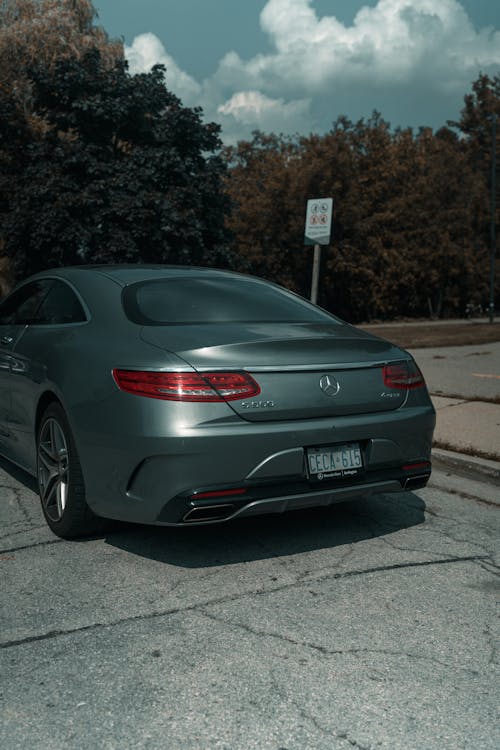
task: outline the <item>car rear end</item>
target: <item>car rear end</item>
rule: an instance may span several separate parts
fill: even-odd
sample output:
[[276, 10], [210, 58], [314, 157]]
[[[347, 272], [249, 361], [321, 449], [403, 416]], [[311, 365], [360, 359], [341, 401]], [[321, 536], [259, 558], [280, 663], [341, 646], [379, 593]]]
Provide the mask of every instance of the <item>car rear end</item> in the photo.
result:
[[[156, 365], [115, 362], [109, 410], [120, 412], [123, 426], [112, 445], [107, 444], [107, 455], [116, 469], [111, 491], [101, 493], [101, 512], [106, 515], [150, 523], [173, 524], [211, 523], [237, 517], [333, 503], [359, 496], [424, 487], [431, 472], [430, 455], [435, 413], [421, 374], [409, 354], [389, 343], [351, 327], [288, 292], [262, 281], [227, 273], [178, 269], [171, 277], [125, 285], [122, 296], [125, 313], [134, 326], [140, 326], [140, 339], [156, 351]], [[157, 365], [162, 350], [170, 363], [166, 368]]]

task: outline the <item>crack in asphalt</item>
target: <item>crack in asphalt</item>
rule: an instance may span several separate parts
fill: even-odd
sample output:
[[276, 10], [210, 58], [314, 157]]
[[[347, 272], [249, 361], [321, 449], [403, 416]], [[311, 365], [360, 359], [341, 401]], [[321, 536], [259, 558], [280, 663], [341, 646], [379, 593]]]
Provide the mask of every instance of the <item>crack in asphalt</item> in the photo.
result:
[[7, 490], [12, 493], [17, 504], [25, 521], [31, 524], [32, 523], [32, 519], [25, 505], [24, 504], [24, 500], [22, 496], [22, 493], [19, 487], [4, 484], [0, 484], [0, 490]]
[[[25, 545], [21, 546], [8, 548], [4, 549], [0, 549], [0, 554], [16, 552], [39, 547], [62, 543], [68, 541], [66, 540], [58, 538], [56, 539], [46, 540]], [[32, 529], [26, 531], [27, 534]]]
[[374, 654], [386, 656], [405, 657], [411, 660], [428, 662], [434, 665], [438, 665], [447, 669], [451, 669], [475, 676], [479, 674], [476, 670], [465, 667], [457, 667], [433, 657], [398, 650], [365, 648], [331, 649], [321, 645], [306, 641], [297, 639], [278, 633], [255, 628], [249, 625], [228, 620], [201, 609], [200, 613], [208, 619], [226, 626], [239, 629], [258, 637], [265, 637], [281, 641], [300, 648], [305, 648], [327, 657], [353, 655]]
[[[417, 552], [447, 557], [449, 553], [415, 547], [408, 547], [404, 545], [400, 545], [386, 538], [386, 531], [387, 523], [368, 513], [358, 513], [367, 524], [374, 538], [381, 541], [390, 547], [402, 551]], [[439, 526], [432, 528], [434, 524], [431, 520], [430, 522], [413, 527], [413, 529], [421, 534], [425, 532], [438, 535], [460, 544], [466, 544], [484, 552], [489, 558], [493, 554], [486, 543], [482, 543], [454, 536], [449, 530], [446, 530]], [[433, 517], [449, 521], [452, 525], [461, 526], [466, 526], [469, 522], [443, 516], [432, 511], [428, 514]], [[481, 527], [491, 533], [491, 528], [485, 525]], [[398, 526], [393, 529], [399, 532], [402, 527]]]
[[[430, 488], [439, 490], [445, 492], [454, 496], [458, 496], [467, 500], [470, 500], [479, 504], [491, 507], [499, 507], [498, 502], [491, 501], [476, 495], [462, 491], [457, 490], [437, 484], [436, 482], [430, 481], [427, 486]], [[446, 516], [439, 516], [436, 514], [432, 514], [440, 517], [446, 518]]]
[[[429, 531], [430, 533], [437, 534], [448, 537], [452, 541], [469, 544], [480, 547], [487, 550], [490, 555], [491, 551], [483, 545], [470, 539], [463, 539], [458, 537], [454, 537], [450, 531], [438, 525], [434, 519], [448, 522], [451, 526], [464, 527], [470, 531], [470, 519], [455, 518], [438, 513], [429, 507], [425, 507], [424, 513], [432, 517], [426, 523], [413, 527], [415, 531], [419, 531], [420, 533]], [[475, 528], [483, 531], [492, 536], [492, 542], [496, 537], [492, 533], [491, 524], [474, 521]], [[380, 528], [384, 528], [376, 518], [372, 518], [373, 523], [380, 524]], [[490, 506], [496, 505], [487, 501], [480, 501]]]
[[386, 538], [381, 536], [376, 540], [383, 543], [388, 546], [392, 549], [400, 551], [409, 552], [415, 552], [423, 554], [435, 555], [439, 557], [447, 557], [448, 553], [420, 547], [414, 547], [399, 545], [390, 540]]
[[[274, 670], [270, 671], [270, 681], [274, 694], [280, 697], [284, 704], [293, 706], [296, 710], [299, 718], [312, 724], [314, 728], [324, 736], [329, 738], [349, 741], [347, 737], [347, 733], [336, 731], [323, 726], [316, 717], [311, 714], [284, 690], [279, 680], [275, 675]], [[362, 748], [360, 745], [354, 744], [352, 746], [360, 748], [360, 750], [370, 750], [367, 748]], [[281, 748], [278, 750], [286, 750], [286, 748]]]
[[33, 520], [29, 511], [25, 504], [23, 496], [21, 491], [17, 487], [13, 491], [19, 507], [23, 516], [28, 523], [33, 523]]
[[[234, 602], [249, 596], [257, 596], [270, 594], [288, 590], [298, 586], [306, 585], [309, 581], [305, 580], [295, 581], [264, 589], [259, 588], [188, 605], [168, 608], [163, 610], [133, 615], [105, 623], [98, 622], [73, 628], [54, 630], [39, 634], [11, 640], [0, 643], [0, 649], [6, 649], [32, 643], [86, 632], [112, 628], [120, 625], [171, 616], [176, 614], [199, 611], [203, 614], [206, 607]], [[437, 560], [401, 563], [342, 572], [336, 573], [314, 578], [315, 583], [325, 581], [329, 579], [336, 580], [396, 570], [469, 562], [476, 563], [482, 560], [490, 560], [489, 556], [474, 555], [476, 556], [453, 557]], [[49, 543], [56, 543], [64, 541], [56, 539]]]
[[[447, 529], [438, 525], [437, 521], [431, 518], [426, 525], [419, 530], [422, 531], [429, 531], [434, 534], [442, 534], [449, 537], [453, 541], [463, 542], [471, 544], [480, 544], [472, 539], [464, 539], [452, 536], [451, 529], [455, 530], [461, 530], [465, 533], [468, 529], [470, 532], [470, 520], [450, 522], [451, 530], [447, 530]], [[487, 542], [495, 543], [497, 539], [497, 535], [496, 528], [492, 528], [492, 525], [481, 524], [477, 524], [475, 530], [483, 533], [483, 534], [488, 536]]]
[[310, 723], [320, 732], [325, 736], [334, 737], [336, 736], [335, 733], [322, 726], [316, 719], [315, 717], [310, 714], [295, 701], [289, 701], [296, 709], [300, 717], [304, 719]]
[[342, 732], [334, 732], [332, 736], [338, 740], [347, 742], [350, 746], [355, 748], [358, 750], [371, 750], [372, 746], [368, 746], [362, 745], [352, 738], [346, 733]]
[[354, 740], [347, 735], [348, 734], [340, 733], [342, 734], [337, 734], [335, 735], [337, 739], [344, 739], [353, 747], [358, 749], [359, 750], [371, 750], [371, 745], [370, 747], [359, 744], [356, 740]]
[[314, 577], [315, 573], [311, 578], [311, 570], [305, 570], [299, 573], [296, 578], [296, 584], [316, 582], [318, 580], [327, 580], [330, 575], [335, 575], [335, 573], [331, 573], [331, 571], [336, 571], [347, 561], [349, 557], [353, 555], [355, 548], [354, 543], [350, 543], [347, 549], [334, 564], [318, 568], [316, 572], [320, 574], [320, 578]]
[[486, 636], [489, 648], [490, 648], [490, 654], [489, 658], [488, 663], [496, 666], [498, 663], [498, 649], [497, 640], [490, 630], [489, 626], [486, 625], [484, 631], [483, 631]]
[[500, 566], [494, 563], [492, 559], [489, 558], [483, 561], [478, 561], [479, 567], [491, 575], [498, 577], [500, 576]]
[[[463, 526], [470, 529], [470, 518], [456, 517], [437, 512], [434, 508], [427, 504], [423, 512], [433, 518], [449, 522], [451, 524], [457, 526]], [[498, 507], [498, 505], [485, 500], [479, 497], [465, 493], [460, 493], [457, 491], [436, 486], [434, 488], [444, 493], [476, 500], [480, 503], [490, 506]], [[482, 529], [488, 532], [491, 532], [491, 524], [482, 522], [474, 518], [474, 527], [477, 529]]]
[[371, 750], [371, 746], [369, 747], [362, 745], [348, 735], [346, 731], [334, 728], [330, 729], [321, 724], [319, 720], [302, 706], [293, 698], [288, 695], [282, 688], [277, 678], [271, 672], [271, 683], [276, 694], [280, 696], [285, 703], [294, 706], [300, 718], [308, 722], [324, 736], [347, 743], [358, 750]]
[[[0, 535], [0, 541], [7, 539], [14, 536], [18, 536], [22, 534], [28, 534], [36, 530], [43, 529], [47, 529], [46, 523], [36, 525], [35, 523], [28, 528], [23, 528], [19, 530], [10, 532], [6, 534]], [[25, 522], [19, 522], [19, 524]]]
[[[449, 532], [442, 529], [433, 529], [428, 526], [422, 530], [430, 534], [435, 534], [457, 544], [465, 544], [469, 547], [475, 547], [489, 558], [493, 554], [487, 545], [479, 542], [474, 542], [469, 539], [462, 539], [451, 534]], [[436, 550], [421, 549], [410, 547], [400, 546], [383, 537], [379, 539], [389, 546], [394, 548], [403, 552], [415, 552], [426, 553], [434, 555], [446, 555], [446, 552], [439, 552]]]

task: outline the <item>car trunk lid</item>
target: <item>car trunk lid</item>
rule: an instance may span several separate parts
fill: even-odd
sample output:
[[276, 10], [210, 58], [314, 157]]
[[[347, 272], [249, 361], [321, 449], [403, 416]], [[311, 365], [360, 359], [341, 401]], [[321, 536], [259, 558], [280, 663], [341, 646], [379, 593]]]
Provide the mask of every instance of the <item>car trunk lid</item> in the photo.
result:
[[406, 390], [388, 389], [384, 384], [383, 369], [385, 364], [409, 359], [407, 354], [392, 344], [346, 324], [223, 324], [215, 325], [143, 327], [141, 335], [143, 339], [154, 345], [174, 352], [198, 372], [242, 370], [250, 373], [260, 386], [261, 393], [253, 398], [229, 402], [231, 408], [247, 421], [283, 420], [384, 412], [400, 407], [405, 402]]

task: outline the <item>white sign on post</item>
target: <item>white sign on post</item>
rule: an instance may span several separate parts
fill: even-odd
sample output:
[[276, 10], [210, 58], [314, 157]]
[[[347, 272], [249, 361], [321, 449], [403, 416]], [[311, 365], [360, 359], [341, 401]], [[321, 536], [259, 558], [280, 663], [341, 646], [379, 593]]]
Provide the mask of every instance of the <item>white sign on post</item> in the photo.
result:
[[311, 300], [315, 305], [317, 302], [321, 254], [321, 245], [329, 245], [331, 237], [331, 230], [333, 210], [333, 198], [308, 199], [307, 206], [304, 243], [307, 245], [314, 245], [314, 255], [311, 288]]
[[333, 198], [323, 198], [321, 199], [312, 199], [307, 201], [307, 208], [305, 230], [305, 237], [304, 239], [305, 245], [327, 245], [330, 243], [333, 208]]

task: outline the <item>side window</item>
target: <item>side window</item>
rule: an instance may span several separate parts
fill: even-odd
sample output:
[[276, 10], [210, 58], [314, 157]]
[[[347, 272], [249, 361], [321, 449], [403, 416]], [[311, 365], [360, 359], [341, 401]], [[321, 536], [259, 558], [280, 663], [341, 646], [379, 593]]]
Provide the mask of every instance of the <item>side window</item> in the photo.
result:
[[32, 323], [36, 315], [38, 309], [52, 284], [52, 280], [41, 280], [28, 283], [16, 290], [10, 295], [6, 299], [0, 306], [0, 325], [24, 325]]
[[52, 286], [49, 292], [38, 309], [34, 324], [63, 324], [85, 322], [86, 316], [83, 308], [79, 300], [73, 290], [65, 283], [61, 281], [54, 281]]

